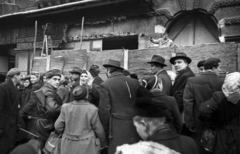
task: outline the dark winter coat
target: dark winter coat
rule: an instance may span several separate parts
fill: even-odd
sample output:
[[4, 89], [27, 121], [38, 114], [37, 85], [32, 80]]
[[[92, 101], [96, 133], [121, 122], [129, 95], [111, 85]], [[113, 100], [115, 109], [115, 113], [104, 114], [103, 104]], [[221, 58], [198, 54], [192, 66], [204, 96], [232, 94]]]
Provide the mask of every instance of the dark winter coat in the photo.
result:
[[106, 133], [109, 138], [109, 154], [115, 153], [117, 146], [124, 144], [130, 144], [138, 142], [140, 139], [133, 124], [132, 118], [137, 114], [137, 107], [134, 105], [137, 93], [137, 89], [141, 87], [137, 80], [124, 76], [121, 72], [113, 72], [109, 78], [100, 85], [100, 100], [99, 109], [100, 119], [102, 123]]
[[0, 153], [3, 154], [7, 154], [14, 148], [16, 140], [17, 124], [19, 116], [18, 112], [19, 98], [19, 94], [18, 90], [14, 85], [11, 79], [7, 79], [6, 81], [0, 84], [0, 129], [2, 132], [0, 135]]
[[62, 103], [61, 99], [58, 95], [57, 93], [57, 89], [53, 88], [50, 84], [46, 82], [40, 90], [34, 92], [34, 95], [37, 102], [37, 117], [35, 126], [32, 131], [32, 132], [40, 137], [38, 138], [44, 142], [47, 140], [52, 130], [53, 132], [54, 128], [54, 124], [60, 113]]
[[29, 87], [22, 89], [22, 91], [20, 93], [20, 105], [22, 109], [26, 104], [27, 104], [30, 99], [32, 90], [32, 86], [29, 86]]
[[183, 111], [183, 95], [186, 84], [189, 77], [191, 77], [195, 76], [191, 69], [188, 66], [187, 68], [179, 73], [176, 78], [173, 86], [170, 93], [170, 96], [174, 96], [178, 105], [178, 107], [181, 114]]
[[63, 85], [60, 85], [57, 91], [58, 94], [61, 99], [63, 104], [66, 103], [70, 102], [69, 101], [70, 94], [69, 93], [69, 89]]
[[75, 81], [70, 89], [69, 98], [69, 102], [72, 102], [74, 99], [72, 94], [73, 90], [75, 87], [80, 85], [79, 81], [80, 83], [80, 77], [79, 79]]
[[93, 84], [100, 85], [103, 81], [101, 77], [97, 76], [96, 76], [93, 81]]
[[170, 95], [171, 87], [172, 89], [172, 84], [170, 76], [168, 75], [166, 70], [162, 70], [156, 73], [158, 74], [155, 75], [159, 76], [157, 77], [162, 79], [163, 88], [162, 91], [163, 94]]
[[[202, 135], [205, 125], [198, 119], [199, 109], [200, 105], [207, 100], [211, 98], [213, 93], [216, 91], [220, 91], [223, 83], [223, 79], [221, 79], [213, 72], [205, 72], [199, 76], [189, 78], [187, 84], [185, 88], [184, 95], [183, 100], [184, 98], [184, 117], [186, 125], [188, 128], [195, 127], [196, 131], [196, 134], [194, 134], [194, 138], [198, 145], [200, 145], [200, 139]], [[199, 151], [200, 149], [202, 154], [205, 152], [203, 148], [199, 147]]]
[[100, 87], [98, 85], [94, 84], [92, 84], [92, 87], [90, 93], [89, 91], [88, 101], [92, 104], [94, 104], [97, 108], [99, 105], [100, 98], [100, 94], [99, 90], [100, 92]]
[[[178, 109], [178, 107], [176, 101], [174, 97], [168, 96], [163, 94], [159, 91], [155, 91], [150, 94], [152, 94], [151, 98], [155, 100], [155, 101], [159, 103], [163, 103], [167, 105], [170, 115], [171, 116], [173, 120], [171, 126], [172, 124], [174, 131], [175, 129], [178, 134], [181, 132], [182, 124], [182, 118], [180, 113]], [[166, 101], [161, 101], [164, 100]]]
[[198, 154], [198, 152], [196, 144], [193, 139], [192, 139], [189, 137], [181, 135], [179, 135], [167, 125], [166, 125], [157, 129], [155, 133], [153, 133], [153, 135], [148, 138], [148, 141], [154, 141], [154, 142], [162, 144], [182, 154]]
[[240, 137], [239, 139], [240, 133], [240, 100], [235, 104], [227, 100], [227, 99], [221, 91], [219, 91], [214, 93], [212, 98], [201, 104], [199, 118], [204, 121], [214, 123], [217, 128], [217, 138], [215, 144], [213, 153], [216, 154], [239, 154], [240, 152]]

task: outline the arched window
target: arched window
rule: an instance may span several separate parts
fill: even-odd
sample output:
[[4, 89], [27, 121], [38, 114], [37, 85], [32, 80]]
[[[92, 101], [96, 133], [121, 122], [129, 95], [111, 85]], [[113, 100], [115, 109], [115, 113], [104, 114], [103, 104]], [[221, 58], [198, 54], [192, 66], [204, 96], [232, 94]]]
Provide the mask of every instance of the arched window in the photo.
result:
[[168, 28], [166, 30], [169, 34], [169, 38], [173, 40], [175, 45], [180, 46], [193, 45], [210, 43], [214, 43], [219, 42], [219, 36], [217, 24], [216, 25], [217, 21], [205, 11], [201, 10], [195, 10], [191, 11], [188, 11], [177, 14], [174, 19], [169, 22], [166, 27]]

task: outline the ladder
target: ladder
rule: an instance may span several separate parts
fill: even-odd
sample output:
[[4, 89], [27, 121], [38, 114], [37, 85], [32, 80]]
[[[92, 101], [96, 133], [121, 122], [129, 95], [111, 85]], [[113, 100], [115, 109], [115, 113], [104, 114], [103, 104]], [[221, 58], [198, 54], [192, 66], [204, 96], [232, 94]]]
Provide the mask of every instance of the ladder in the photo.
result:
[[[50, 49], [52, 53], [53, 49], [52, 40], [50, 35], [47, 35], [47, 31], [48, 29], [51, 25], [50, 23], [46, 23], [46, 25], [42, 26], [43, 30], [44, 40], [43, 38], [43, 43], [42, 47], [41, 56], [42, 57], [48, 56], [49, 52], [48, 53], [49, 49], [49, 42], [50, 44]], [[47, 52], [44, 52], [45, 51]]]

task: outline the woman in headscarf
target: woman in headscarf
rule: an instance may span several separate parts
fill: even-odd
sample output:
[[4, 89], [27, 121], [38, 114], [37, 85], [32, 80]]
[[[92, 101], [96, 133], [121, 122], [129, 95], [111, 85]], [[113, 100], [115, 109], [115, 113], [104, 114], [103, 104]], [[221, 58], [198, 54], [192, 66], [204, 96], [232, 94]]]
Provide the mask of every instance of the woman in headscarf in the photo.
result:
[[62, 137], [61, 148], [61, 154], [97, 154], [100, 152], [100, 148], [106, 146], [106, 143], [104, 130], [99, 118], [98, 113], [98, 108], [88, 102], [88, 91], [87, 87], [82, 85], [83, 86], [78, 86], [74, 88], [73, 93], [74, 101], [70, 103], [63, 104], [62, 106], [60, 115], [55, 123], [55, 130], [59, 133], [63, 133]]
[[98, 107], [99, 105], [100, 94], [99, 93], [99, 86], [95, 84], [93, 84], [93, 79], [92, 75], [88, 72], [89, 71], [83, 70], [80, 76], [80, 80], [79, 84], [87, 87], [88, 89], [89, 94], [88, 101]]
[[200, 109], [199, 119], [205, 122], [213, 123], [216, 128], [216, 139], [215, 144], [213, 147], [213, 154], [235, 154], [240, 153], [240, 137], [239, 139], [240, 133], [240, 72], [235, 72], [227, 75], [225, 79], [222, 87], [222, 91], [220, 91], [213, 93], [213, 97], [207, 101], [201, 104]]

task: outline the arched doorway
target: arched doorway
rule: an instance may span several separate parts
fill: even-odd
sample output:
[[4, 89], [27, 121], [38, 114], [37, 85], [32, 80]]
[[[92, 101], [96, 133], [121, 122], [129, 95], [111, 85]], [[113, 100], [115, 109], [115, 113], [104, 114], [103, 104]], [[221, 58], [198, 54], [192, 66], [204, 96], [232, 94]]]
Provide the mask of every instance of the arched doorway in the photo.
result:
[[219, 42], [218, 36], [219, 37], [218, 29], [215, 18], [209, 15], [206, 11], [200, 10], [195, 10], [191, 11], [188, 11], [177, 14], [174, 19], [169, 22], [166, 27], [168, 28], [166, 30], [169, 34], [169, 38], [173, 40], [175, 45], [180, 46], [193, 45], [210, 43], [214, 43]]

